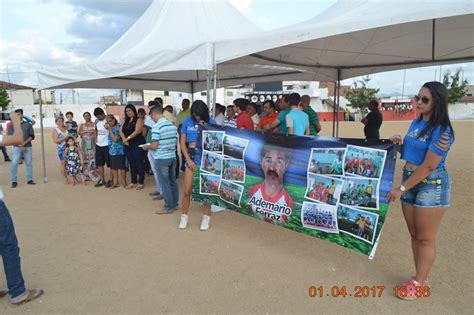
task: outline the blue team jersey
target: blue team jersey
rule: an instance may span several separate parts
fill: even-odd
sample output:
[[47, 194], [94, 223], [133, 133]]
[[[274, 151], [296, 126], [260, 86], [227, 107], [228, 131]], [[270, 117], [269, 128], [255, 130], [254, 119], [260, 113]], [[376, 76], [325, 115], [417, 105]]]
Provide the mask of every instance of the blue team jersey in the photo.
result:
[[[193, 142], [197, 142], [197, 132], [199, 127], [199, 123], [191, 117], [188, 117], [183, 120], [183, 123], [181, 129], [181, 133], [186, 135], [186, 143]], [[211, 118], [209, 121], [209, 124], [216, 124], [215, 120]]]
[[422, 119], [416, 118], [412, 123], [404, 139], [401, 158], [418, 166], [422, 164], [425, 159], [428, 150], [433, 152], [442, 157], [442, 158], [437, 168], [444, 168], [446, 158], [450, 148], [454, 141], [451, 129], [449, 127], [443, 130], [442, 126], [437, 126], [436, 128], [429, 130], [422, 136], [418, 137], [423, 129], [427, 126], [428, 122]]

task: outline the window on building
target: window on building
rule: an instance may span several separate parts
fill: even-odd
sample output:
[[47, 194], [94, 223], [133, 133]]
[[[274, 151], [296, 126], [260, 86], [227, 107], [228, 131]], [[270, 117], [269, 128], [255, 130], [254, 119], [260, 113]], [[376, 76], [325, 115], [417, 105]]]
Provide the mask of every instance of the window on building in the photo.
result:
[[207, 94], [206, 90], [205, 92], [204, 90], [202, 93], [201, 91], [201, 96], [206, 96]]
[[169, 91], [164, 91], [164, 96], [169, 96]]
[[232, 97], [233, 95], [233, 91], [227, 91], [227, 96]]

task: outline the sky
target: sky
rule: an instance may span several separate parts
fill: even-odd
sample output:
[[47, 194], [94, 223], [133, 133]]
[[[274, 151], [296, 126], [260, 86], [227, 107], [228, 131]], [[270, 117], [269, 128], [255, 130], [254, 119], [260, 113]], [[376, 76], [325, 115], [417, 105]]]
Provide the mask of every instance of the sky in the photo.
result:
[[[86, 62], [95, 58], [111, 45], [137, 20], [150, 4], [152, 0], [0, 0], [0, 80], [35, 87], [38, 83], [35, 70], [44, 67], [58, 67], [76, 65]], [[259, 27], [268, 30], [286, 26], [306, 20], [322, 12], [334, 4], [337, 0], [229, 0], [232, 4]], [[388, 72], [371, 75], [370, 87], [380, 88], [380, 95], [401, 95], [404, 75], [405, 79], [404, 95], [415, 95], [423, 82], [439, 78], [440, 72], [453, 71], [461, 67], [464, 71], [464, 77], [474, 83], [474, 71], [473, 63], [451, 65], [420, 68]], [[112, 94], [112, 91], [82, 89], [80, 95], [83, 103], [96, 103], [101, 95]], [[347, 85], [352, 84], [353, 79], [349, 79], [342, 82]]]

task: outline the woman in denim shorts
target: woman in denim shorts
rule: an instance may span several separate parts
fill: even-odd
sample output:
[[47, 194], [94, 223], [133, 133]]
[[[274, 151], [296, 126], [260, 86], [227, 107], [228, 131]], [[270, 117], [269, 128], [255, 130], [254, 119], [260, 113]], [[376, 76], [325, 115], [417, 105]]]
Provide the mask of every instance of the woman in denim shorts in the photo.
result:
[[423, 85], [415, 99], [417, 103], [416, 109], [420, 115], [412, 123], [405, 137], [398, 135], [391, 137], [391, 141], [397, 144], [404, 144], [401, 148], [401, 158], [407, 161], [403, 170], [403, 180], [401, 186], [394, 189], [388, 194], [387, 200], [391, 202], [401, 198], [403, 212], [411, 238], [416, 274], [398, 287], [398, 297], [408, 300], [413, 300], [420, 296], [429, 289], [428, 274], [433, 264], [435, 257], [435, 243], [437, 231], [444, 213], [450, 205], [451, 191], [451, 180], [445, 167], [445, 161], [450, 148], [454, 141], [454, 132], [448, 114], [447, 88], [439, 82], [428, 82]]
[[[180, 146], [185, 159], [185, 166], [186, 168], [184, 180], [184, 191], [182, 199], [182, 213], [179, 225], [179, 229], [184, 229], [187, 227], [188, 219], [188, 213], [192, 194], [193, 176], [194, 172], [196, 169], [196, 163], [199, 159], [201, 152], [200, 148], [197, 146], [198, 130], [199, 124], [209, 123], [215, 125], [215, 121], [209, 117], [209, 108], [202, 100], [197, 100], [192, 103], [191, 110], [191, 116], [185, 119], [184, 120], [181, 129], [181, 135]], [[209, 229], [211, 210], [211, 204], [203, 204], [203, 216], [200, 229], [204, 231]]]

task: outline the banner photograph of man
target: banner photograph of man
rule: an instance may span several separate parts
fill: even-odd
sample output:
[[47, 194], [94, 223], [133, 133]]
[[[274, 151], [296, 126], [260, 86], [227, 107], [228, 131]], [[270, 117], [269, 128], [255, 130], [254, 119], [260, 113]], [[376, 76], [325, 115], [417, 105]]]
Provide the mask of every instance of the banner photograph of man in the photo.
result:
[[249, 188], [249, 206], [254, 213], [258, 214], [267, 222], [279, 224], [283, 221], [288, 223], [288, 218], [293, 212], [294, 203], [293, 199], [284, 188], [284, 177], [289, 165], [291, 159], [291, 155], [290, 151], [270, 145], [264, 145], [261, 154], [261, 160], [260, 165], [266, 179], [262, 182]]

